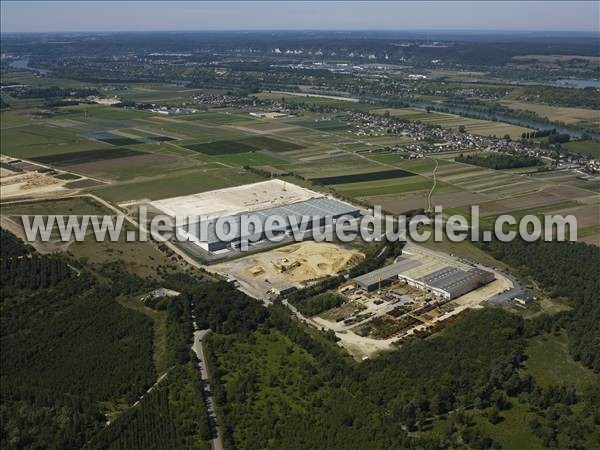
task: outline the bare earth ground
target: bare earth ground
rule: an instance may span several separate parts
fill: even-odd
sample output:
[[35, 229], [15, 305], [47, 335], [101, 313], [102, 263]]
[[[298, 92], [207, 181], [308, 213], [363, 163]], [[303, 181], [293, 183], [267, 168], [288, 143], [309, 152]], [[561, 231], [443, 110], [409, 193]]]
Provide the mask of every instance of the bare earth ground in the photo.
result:
[[66, 191], [64, 185], [67, 181], [57, 179], [47, 175], [33, 172], [14, 173], [4, 176], [4, 171], [0, 180], [1, 180], [0, 191], [0, 197], [3, 201], [13, 198], [32, 196], [38, 196], [42, 197], [46, 195], [57, 193], [59, 191]]
[[346, 249], [336, 244], [321, 242], [306, 241], [277, 249], [206, 267], [208, 271], [220, 274], [228, 278], [235, 278], [246, 292], [256, 298], [264, 298], [271, 289], [275, 288], [279, 289], [291, 286], [301, 287], [305, 283], [335, 274], [348, 267], [356, 264], [364, 258], [363, 254], [356, 251]]
[[170, 198], [151, 202], [152, 206], [172, 216], [205, 216], [213, 218], [260, 210], [311, 199], [324, 195], [278, 179], [270, 180], [233, 187], [215, 190], [208, 192]]
[[[395, 213], [402, 213], [412, 209], [423, 208], [427, 207], [427, 192], [420, 191], [402, 196], [394, 195], [389, 195], [369, 197], [369, 200], [376, 205], [381, 205], [383, 209]], [[438, 194], [434, 192], [432, 199], [432, 204], [450, 208], [468, 205], [476, 205], [491, 200], [491, 198], [481, 194], [463, 191], [451, 193]]]

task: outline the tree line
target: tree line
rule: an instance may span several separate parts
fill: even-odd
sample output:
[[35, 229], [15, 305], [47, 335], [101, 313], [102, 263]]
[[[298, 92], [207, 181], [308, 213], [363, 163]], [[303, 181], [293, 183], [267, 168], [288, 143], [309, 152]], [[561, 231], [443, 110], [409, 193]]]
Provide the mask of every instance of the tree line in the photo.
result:
[[488, 154], [482, 155], [477, 154], [471, 155], [466, 155], [461, 154], [455, 158], [455, 161], [475, 165], [482, 167], [498, 170], [525, 167], [540, 166], [544, 164], [539, 158], [522, 155], [512, 155], [505, 153], [492, 153]]

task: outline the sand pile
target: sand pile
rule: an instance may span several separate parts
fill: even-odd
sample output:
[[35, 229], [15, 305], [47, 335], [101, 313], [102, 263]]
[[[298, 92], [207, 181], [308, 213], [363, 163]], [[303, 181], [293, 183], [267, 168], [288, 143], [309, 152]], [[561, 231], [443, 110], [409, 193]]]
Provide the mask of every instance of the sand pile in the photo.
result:
[[274, 265], [279, 272], [285, 273], [289, 280], [297, 282], [303, 282], [335, 274], [340, 271], [361, 261], [365, 257], [362, 253], [355, 251], [343, 249], [336, 245], [328, 243], [304, 242], [303, 243], [295, 244], [276, 251], [282, 254], [281, 258], [273, 262]]

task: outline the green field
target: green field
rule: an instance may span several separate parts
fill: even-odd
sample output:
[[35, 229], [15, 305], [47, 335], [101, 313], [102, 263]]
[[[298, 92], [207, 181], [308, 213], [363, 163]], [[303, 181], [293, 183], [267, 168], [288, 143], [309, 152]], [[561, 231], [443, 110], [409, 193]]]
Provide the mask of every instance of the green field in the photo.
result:
[[206, 124], [226, 125], [246, 123], [261, 123], [260, 119], [254, 119], [246, 113], [247, 114], [233, 114], [226, 112], [207, 112], [203, 113], [180, 116], [179, 119], [187, 121], [200, 121]]
[[130, 138], [122, 137], [115, 137], [113, 138], [97, 138], [98, 141], [100, 141], [116, 146], [123, 146], [140, 144], [143, 142], [141, 141]]
[[81, 176], [71, 173], [60, 173], [62, 174], [54, 175], [54, 179], [55, 178], [62, 180], [74, 180], [79, 179], [82, 177]]
[[240, 131], [209, 126], [196, 123], [156, 117], [152, 117], [142, 123], [155, 131], [180, 136], [184, 139], [191, 139], [202, 142], [210, 142], [220, 140], [233, 139], [242, 138], [248, 134]]
[[578, 153], [584, 155], [588, 155], [592, 156], [596, 158], [600, 158], [600, 142], [589, 140], [585, 140], [583, 141], [574, 141], [563, 144], [563, 147], [570, 151]]
[[61, 108], [58, 117], [65, 117], [85, 123], [89, 121], [99, 120], [118, 121], [122, 121], [147, 118], [152, 117], [152, 113], [145, 111], [129, 109], [124, 109], [115, 107], [99, 105], [80, 104], [76, 106], [69, 106]]
[[337, 120], [315, 120], [311, 121], [305, 120], [300, 121], [295, 121], [293, 122], [295, 125], [314, 129], [324, 131], [342, 131], [350, 129], [351, 127], [345, 123], [341, 121]]
[[154, 200], [201, 192], [259, 181], [263, 180], [256, 175], [237, 169], [217, 169], [203, 170], [199, 169], [194, 171], [182, 171], [162, 177], [143, 181], [138, 181], [99, 188], [94, 192], [99, 196], [110, 201], [119, 202], [136, 199], [149, 199]]
[[185, 148], [208, 155], [217, 155], [241, 153], [259, 150], [266, 150], [274, 152], [283, 152], [302, 149], [304, 146], [293, 143], [263, 136], [259, 136], [233, 140], [222, 140], [205, 143], [185, 144]]
[[377, 196], [391, 194], [397, 194], [430, 189], [432, 185], [432, 181], [424, 177], [413, 175], [415, 176], [408, 176], [397, 179], [381, 180], [356, 183], [334, 185], [335, 190], [349, 197], [362, 197]]
[[251, 151], [253, 152], [236, 153], [221, 155], [217, 155], [211, 158], [217, 161], [230, 165], [241, 166], [248, 166], [269, 165], [280, 166], [289, 164], [289, 160], [274, 153], [263, 151]]
[[304, 95], [292, 95], [287, 93], [265, 92], [261, 92], [255, 96], [262, 99], [272, 99], [279, 100], [284, 99], [288, 103], [302, 103], [308, 105], [321, 105], [340, 108], [348, 108], [366, 111], [372, 109], [372, 104], [356, 102], [351, 100]]
[[449, 164], [452, 162], [443, 159], [437, 158], [433, 159], [429, 158], [421, 158], [423, 159], [407, 160], [403, 161], [396, 164], [406, 170], [420, 174], [431, 172], [435, 169], [436, 165], [436, 160], [438, 166]]
[[2, 153], [19, 158], [28, 158], [46, 156], [60, 153], [77, 152], [101, 148], [110, 148], [113, 146], [99, 142], [89, 140], [72, 129], [62, 128], [41, 124], [32, 126], [13, 128], [3, 130], [0, 139]]
[[535, 415], [529, 412], [527, 406], [514, 401], [513, 405], [509, 410], [500, 412], [500, 416], [504, 419], [498, 424], [492, 425], [485, 417], [477, 416], [475, 422], [493, 439], [501, 444], [504, 449], [515, 449], [542, 450], [545, 448], [541, 440], [533, 435], [529, 427], [529, 422]]
[[225, 141], [218, 141], [202, 144], [192, 144], [184, 145], [185, 148], [202, 153], [206, 155], [219, 155], [241, 153], [253, 151], [256, 147], [236, 141], [223, 140]]
[[526, 364], [527, 371], [533, 376], [535, 380], [540, 386], [547, 387], [551, 385], [559, 385], [566, 384], [575, 385], [580, 392], [587, 384], [592, 382], [597, 376], [590, 370], [584, 367], [578, 362], [574, 361], [568, 350], [568, 339], [565, 333], [562, 332], [558, 334], [543, 334], [530, 340], [527, 349], [527, 354], [528, 358]]

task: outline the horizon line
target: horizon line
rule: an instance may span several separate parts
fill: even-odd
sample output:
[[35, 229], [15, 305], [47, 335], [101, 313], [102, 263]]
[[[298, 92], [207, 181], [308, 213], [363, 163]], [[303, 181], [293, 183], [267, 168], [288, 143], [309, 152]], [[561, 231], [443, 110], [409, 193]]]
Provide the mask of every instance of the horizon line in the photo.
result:
[[206, 28], [204, 29], [159, 29], [137, 30], [133, 29], [129, 30], [61, 30], [35, 31], [0, 31], [0, 34], [81, 34], [108, 33], [175, 33], [180, 32], [184, 33], [203, 32], [284, 32], [292, 33], [297, 32], [410, 32], [468, 32], [485, 34], [496, 33], [548, 33], [561, 34], [565, 33], [586, 34], [600, 34], [600, 29], [594, 30], [582, 30], [578, 29], [564, 30], [547, 30], [537, 29], [533, 30], [523, 29], [480, 29], [458, 28], [405, 28], [401, 29], [385, 28], [378, 29], [368, 28], [300, 28], [296, 29], [282, 28], [252, 28], [248, 29], [240, 28]]

